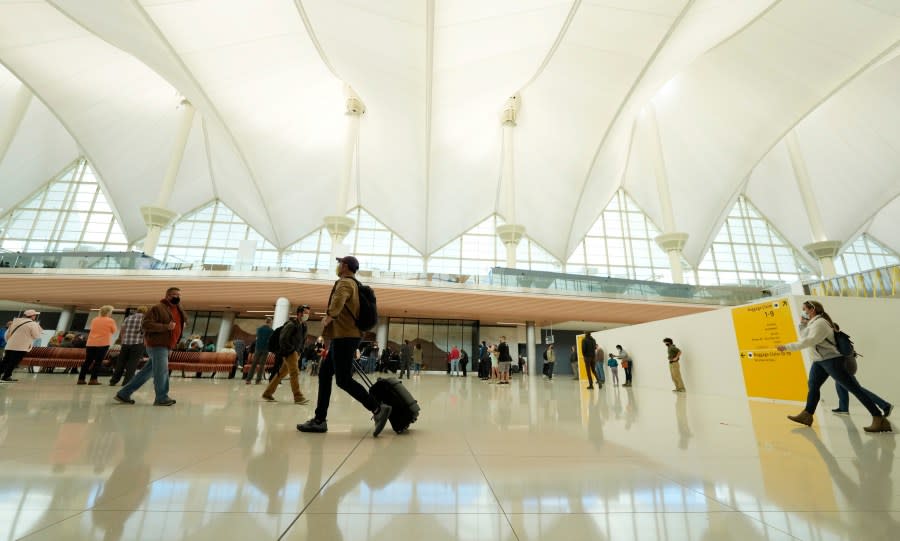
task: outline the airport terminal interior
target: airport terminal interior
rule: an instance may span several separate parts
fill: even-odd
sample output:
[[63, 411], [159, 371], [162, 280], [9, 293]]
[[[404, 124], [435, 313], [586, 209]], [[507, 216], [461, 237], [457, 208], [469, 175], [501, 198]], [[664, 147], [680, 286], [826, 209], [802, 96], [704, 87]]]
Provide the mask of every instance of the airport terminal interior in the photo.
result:
[[[891, 412], [900, 395], [893, 337], [900, 312], [900, 6], [897, 0], [239, 0], [0, 0], [0, 515], [0, 540], [315, 540], [891, 540], [900, 538], [900, 475]], [[804, 340], [820, 305], [852, 340], [857, 356]], [[376, 388], [394, 387], [398, 379], [419, 408], [408, 427], [379, 409]], [[335, 281], [352, 276], [375, 291], [377, 319], [357, 325], [372, 304], [345, 304]], [[334, 366], [343, 387], [362, 385], [358, 400], [334, 383], [326, 419], [316, 410]], [[306, 336], [285, 350], [271, 332], [302, 327]], [[848, 404], [833, 380], [810, 386], [825, 367], [852, 389]]]

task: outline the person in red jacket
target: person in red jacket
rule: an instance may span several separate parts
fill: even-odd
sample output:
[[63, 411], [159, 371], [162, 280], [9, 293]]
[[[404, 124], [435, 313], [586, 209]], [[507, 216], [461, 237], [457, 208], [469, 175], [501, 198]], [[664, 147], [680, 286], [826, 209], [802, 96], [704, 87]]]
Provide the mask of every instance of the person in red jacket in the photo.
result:
[[187, 318], [180, 304], [181, 292], [178, 287], [170, 287], [166, 292], [166, 297], [150, 309], [144, 317], [142, 325], [145, 335], [145, 341], [149, 361], [114, 397], [117, 402], [128, 404], [136, 403], [130, 396], [152, 376], [154, 380], [155, 397], [154, 406], [170, 406], [176, 403], [169, 395], [168, 357], [171, 350], [175, 348], [187, 323]]

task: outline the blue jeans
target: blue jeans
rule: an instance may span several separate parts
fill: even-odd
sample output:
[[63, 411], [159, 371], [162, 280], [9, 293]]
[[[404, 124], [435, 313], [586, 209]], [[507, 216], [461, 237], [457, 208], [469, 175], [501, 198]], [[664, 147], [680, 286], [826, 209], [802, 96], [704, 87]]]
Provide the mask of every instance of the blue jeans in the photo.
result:
[[154, 403], [160, 403], [169, 400], [169, 378], [168, 365], [169, 349], [166, 347], [148, 347], [147, 352], [149, 359], [145, 366], [117, 393], [121, 398], [130, 399], [131, 395], [145, 383], [152, 376], [154, 381], [155, 399]]
[[[835, 387], [839, 400], [838, 409], [842, 411], [849, 411], [849, 391], [839, 383], [835, 381]], [[881, 409], [886, 413], [890, 407], [889, 403], [877, 395], [866, 389], [861, 387], [864, 393]], [[855, 375], [850, 377], [856, 380]]]
[[605, 383], [605, 373], [602, 361], [596, 361], [594, 367], [594, 371], [597, 377], [597, 381], [601, 383]]
[[872, 416], [876, 417], [883, 415], [874, 402], [865, 392], [855, 377], [851, 376], [843, 367], [843, 357], [837, 357], [813, 362], [809, 372], [808, 387], [809, 388], [805, 410], [811, 414], [815, 413], [816, 408], [820, 399], [820, 388], [830, 376], [843, 386], [858, 399]]
[[458, 375], [460, 371], [459, 368], [459, 360], [457, 359], [451, 359], [450, 364], [450, 372], [452, 375], [455, 371]]

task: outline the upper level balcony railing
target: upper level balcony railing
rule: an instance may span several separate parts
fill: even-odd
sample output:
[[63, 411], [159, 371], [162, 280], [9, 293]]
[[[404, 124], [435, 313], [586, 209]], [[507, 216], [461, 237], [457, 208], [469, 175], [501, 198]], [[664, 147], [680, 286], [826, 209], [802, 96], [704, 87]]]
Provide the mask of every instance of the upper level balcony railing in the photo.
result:
[[891, 298], [900, 298], [900, 266], [893, 265], [828, 279], [808, 282], [804, 282], [804, 290], [807, 294], [819, 296], [837, 296]]
[[[359, 277], [364, 281], [375, 284], [384, 284], [498, 291], [514, 291], [540, 294], [641, 300], [729, 306], [746, 303], [768, 295], [767, 284], [761, 284], [757, 287], [723, 286], [698, 286], [669, 283], [494, 267], [487, 275], [435, 273], [406, 273], [371, 270], [360, 270]], [[167, 263], [137, 252], [122, 252], [0, 253], [0, 273], [30, 272], [46, 274], [88, 272], [92, 274], [104, 274], [108, 271], [118, 271], [133, 275], [143, 275], [148, 272], [170, 272], [179, 274], [204, 276], [212, 273], [233, 277], [258, 277], [262, 276], [319, 280], [333, 280], [332, 271], [320, 269], [212, 264]]]

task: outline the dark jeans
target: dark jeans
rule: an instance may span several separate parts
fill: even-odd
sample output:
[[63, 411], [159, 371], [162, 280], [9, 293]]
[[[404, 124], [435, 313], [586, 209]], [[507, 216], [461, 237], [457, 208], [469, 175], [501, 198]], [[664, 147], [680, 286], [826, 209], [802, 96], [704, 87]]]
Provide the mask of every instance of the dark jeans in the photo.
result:
[[[593, 360], [585, 358], [585, 364], [587, 377], [589, 384], [589, 386], [593, 386], [594, 382], [593, 380], [594, 378], [593, 366], [594, 364]], [[598, 379], [598, 385], [601, 383]], [[578, 375], [576, 372], [576, 378]]]
[[410, 362], [401, 362], [400, 366], [400, 370], [399, 379], [402, 379], [404, 371], [406, 372], [407, 379], [410, 379]]
[[630, 363], [628, 367], [624, 368], [626, 379], [626, 383], [631, 383], [632, 379], [632, 369]]
[[321, 421], [327, 420], [327, 414], [330, 402], [332, 387], [332, 376], [336, 381], [337, 385], [370, 411], [374, 412], [380, 406], [364, 386], [352, 378], [353, 370], [352, 366], [356, 350], [361, 338], [333, 338], [326, 358], [320, 367], [317, 406], [315, 412], [315, 418]]
[[256, 380], [257, 382], [261, 381], [268, 355], [268, 351], [256, 351], [254, 354], [250, 369], [245, 378], [247, 381], [254, 379], [254, 373], [256, 373]]
[[3, 361], [0, 370], [2, 370], [2, 379], [9, 379], [12, 373], [25, 356], [27, 352], [23, 351], [7, 350], [4, 353]]
[[118, 383], [123, 377], [124, 371], [124, 377], [123, 384], [127, 384], [131, 380], [135, 373], [137, 364], [142, 357], [145, 349], [144, 344], [123, 344], [116, 363], [115, 371], [110, 382], [112, 384]]
[[815, 413], [816, 408], [820, 400], [820, 389], [830, 376], [843, 386], [858, 399], [872, 416], [879, 416], [883, 414], [854, 377], [847, 373], [843, 367], [844, 360], [842, 356], [813, 362], [810, 370], [808, 384], [809, 388], [805, 410], [811, 414]]
[[78, 380], [84, 382], [86, 374], [90, 371], [91, 380], [96, 380], [98, 375], [99, 370], [110, 346], [87, 346], [85, 349], [85, 360], [82, 364]]
[[[835, 381], [835, 387], [839, 400], [838, 409], [844, 411], [849, 411], [849, 392], [839, 383]], [[866, 389], [861, 387], [862, 389], [875, 404], [885, 412], [887, 412], [890, 407], [889, 403], [877, 395]], [[850, 377], [856, 380], [855, 375]]]

